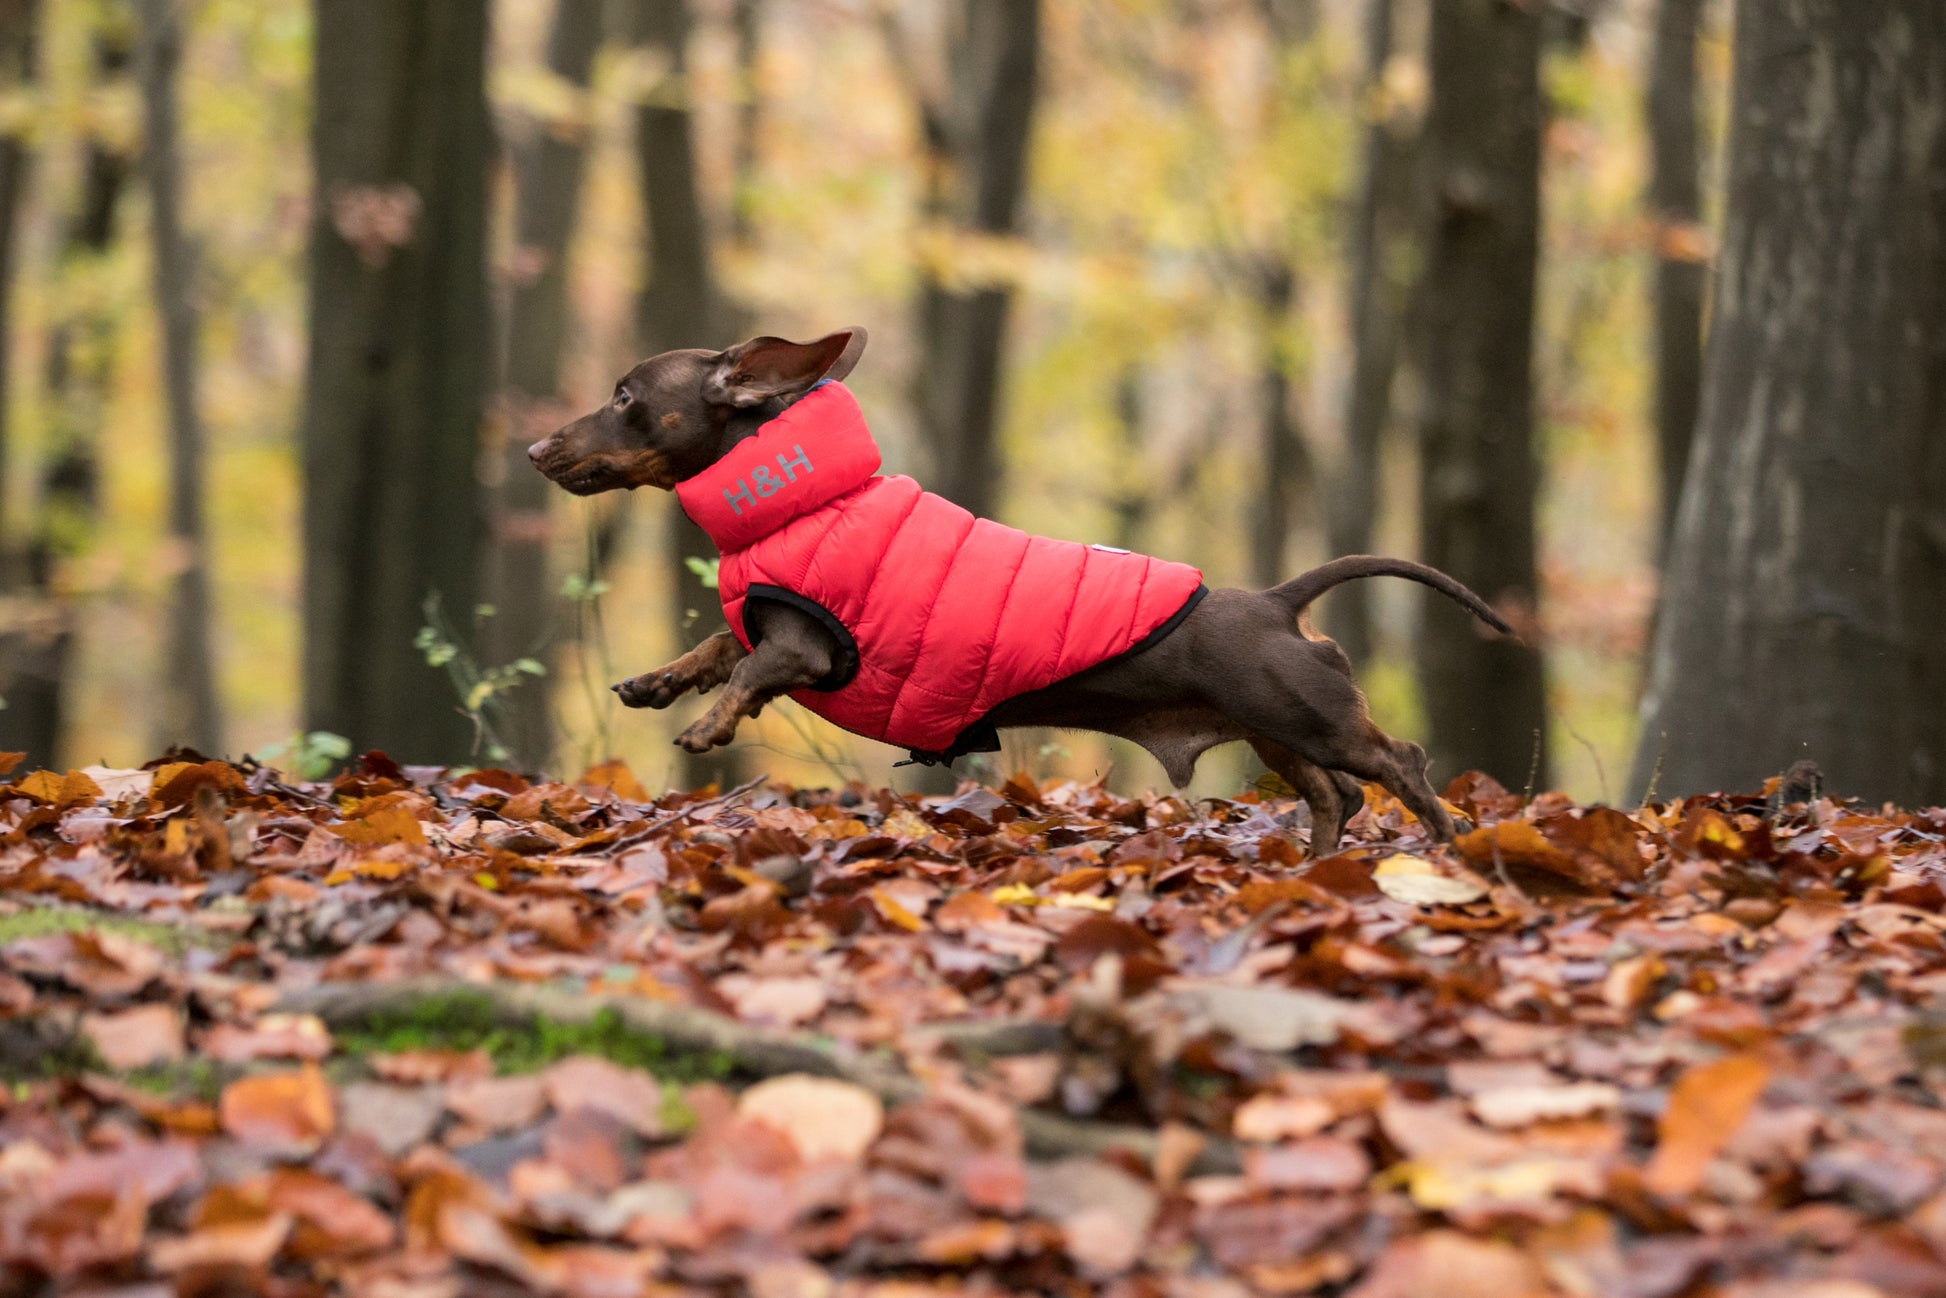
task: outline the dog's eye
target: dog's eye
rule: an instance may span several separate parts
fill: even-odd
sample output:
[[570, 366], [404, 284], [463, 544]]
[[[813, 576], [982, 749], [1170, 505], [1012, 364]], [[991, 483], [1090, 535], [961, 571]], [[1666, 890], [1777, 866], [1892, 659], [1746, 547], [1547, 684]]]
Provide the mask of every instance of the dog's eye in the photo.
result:
[[624, 388], [617, 388], [612, 402], [618, 409], [627, 407], [632, 401], [632, 395]]

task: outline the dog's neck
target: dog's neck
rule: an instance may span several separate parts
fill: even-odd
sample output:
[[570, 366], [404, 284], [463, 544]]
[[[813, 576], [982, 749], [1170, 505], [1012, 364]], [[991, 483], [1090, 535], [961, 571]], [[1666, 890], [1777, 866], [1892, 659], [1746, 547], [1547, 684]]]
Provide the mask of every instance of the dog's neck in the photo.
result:
[[719, 433], [712, 463], [719, 461], [738, 445], [757, 434], [762, 425], [777, 417], [808, 393], [770, 398], [757, 406], [744, 408], [730, 408]]

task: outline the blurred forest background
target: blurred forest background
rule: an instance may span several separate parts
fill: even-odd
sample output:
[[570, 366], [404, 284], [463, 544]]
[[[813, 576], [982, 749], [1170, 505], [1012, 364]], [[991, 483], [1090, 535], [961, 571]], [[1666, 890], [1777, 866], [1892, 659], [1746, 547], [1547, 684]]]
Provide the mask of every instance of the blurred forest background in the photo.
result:
[[[170, 744], [321, 766], [350, 743], [413, 761], [503, 762], [567, 772], [618, 755], [650, 786], [753, 775], [913, 785], [927, 776], [783, 703], [712, 764], [685, 760], [669, 741], [699, 705], [627, 713], [606, 690], [721, 626], [702, 576], [709, 546], [657, 492], [577, 501], [531, 472], [521, 448], [605, 396], [632, 361], [658, 350], [866, 324], [874, 341], [852, 382], [895, 470], [1017, 526], [1199, 563], [1213, 584], [1269, 585], [1340, 552], [1415, 555], [1453, 571], [1518, 617], [1531, 647], [1498, 645], [1400, 581], [1341, 588], [1322, 604], [1387, 730], [1432, 741], [1436, 784], [1468, 766], [1609, 801], [1628, 797], [1663, 542], [1701, 397], [1705, 287], [1719, 237], [1732, 59], [1730, 4], [1705, 0], [911, 0], [0, 0], [0, 344], [4, 441], [0, 737], [44, 762], [132, 764]], [[1139, 751], [1083, 735], [1015, 735], [990, 765], [1153, 785], [1160, 771]], [[1871, 0], [1850, 20], [1826, 2], [1777, 24], [1937, 26], [1928, 0]], [[1229, 794], [1255, 774], [1245, 748], [1206, 759], [1197, 791]]]

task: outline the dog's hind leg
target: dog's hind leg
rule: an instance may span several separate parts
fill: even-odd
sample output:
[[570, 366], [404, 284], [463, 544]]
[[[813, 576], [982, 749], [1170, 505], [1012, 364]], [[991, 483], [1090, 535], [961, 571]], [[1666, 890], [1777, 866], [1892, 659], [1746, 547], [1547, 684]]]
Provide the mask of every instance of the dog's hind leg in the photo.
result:
[[1248, 742], [1266, 766], [1290, 785], [1310, 807], [1312, 856], [1317, 859], [1336, 853], [1344, 828], [1363, 806], [1363, 787], [1357, 780], [1340, 772], [1328, 771], [1304, 759], [1282, 743], [1259, 736], [1252, 736]]
[[1386, 736], [1370, 719], [1362, 694], [1346, 674], [1319, 658], [1314, 647], [1293, 637], [1259, 663], [1256, 671], [1225, 676], [1212, 691], [1216, 703], [1228, 717], [1247, 726], [1251, 734], [1271, 741], [1312, 765], [1379, 784], [1401, 799], [1434, 838], [1451, 842], [1455, 826], [1426, 779], [1427, 754], [1418, 745]]

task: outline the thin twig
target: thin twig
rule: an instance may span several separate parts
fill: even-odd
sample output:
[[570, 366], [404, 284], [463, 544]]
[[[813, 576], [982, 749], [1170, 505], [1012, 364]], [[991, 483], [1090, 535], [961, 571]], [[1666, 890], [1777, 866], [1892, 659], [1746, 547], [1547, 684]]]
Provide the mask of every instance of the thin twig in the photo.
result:
[[768, 780], [768, 773], [757, 776], [713, 798], [690, 804], [662, 818], [637, 827], [606, 845], [598, 855], [610, 855], [626, 846], [631, 846], [697, 812], [726, 804]]

